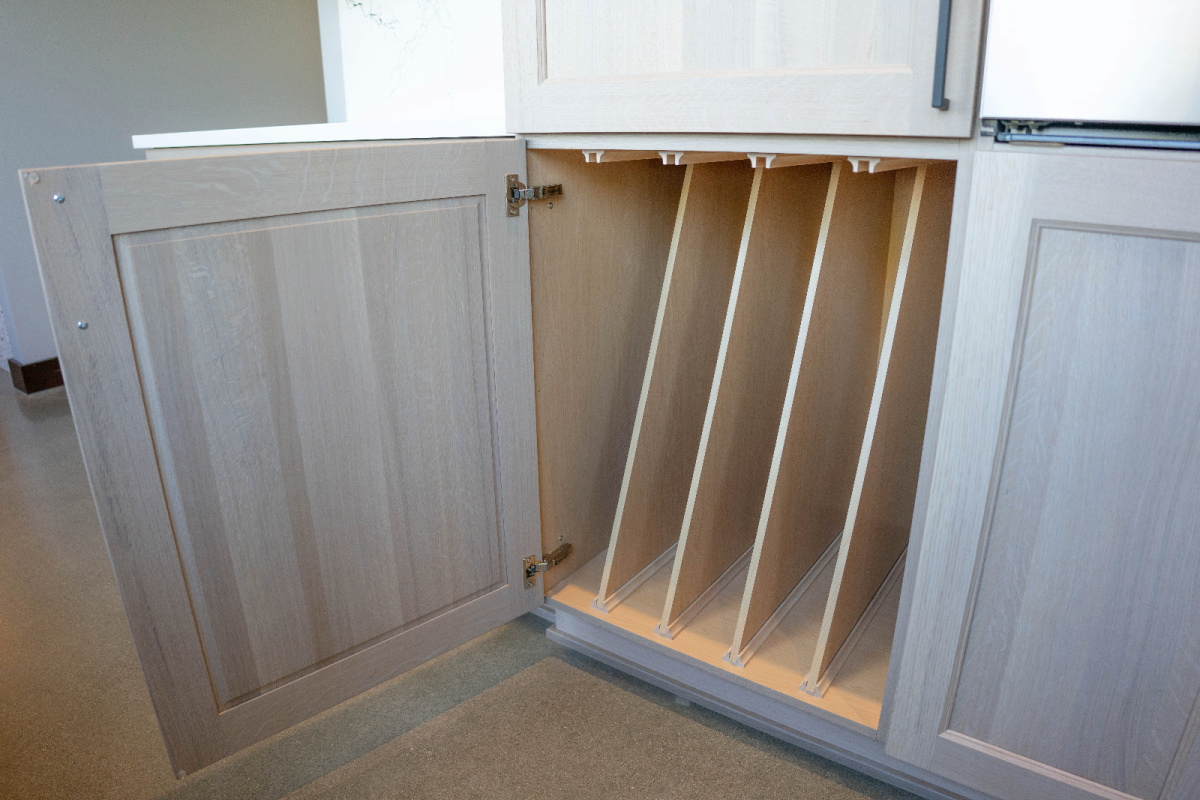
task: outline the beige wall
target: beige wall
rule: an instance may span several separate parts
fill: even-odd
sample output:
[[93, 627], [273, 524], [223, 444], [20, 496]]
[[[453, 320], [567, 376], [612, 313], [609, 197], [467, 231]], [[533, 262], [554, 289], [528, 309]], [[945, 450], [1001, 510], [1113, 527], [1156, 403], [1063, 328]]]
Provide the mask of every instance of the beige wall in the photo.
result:
[[0, 307], [14, 357], [26, 364], [56, 355], [16, 174], [17, 169], [143, 158], [129, 143], [132, 134], [325, 122], [325, 109], [316, 0], [0, 0]]

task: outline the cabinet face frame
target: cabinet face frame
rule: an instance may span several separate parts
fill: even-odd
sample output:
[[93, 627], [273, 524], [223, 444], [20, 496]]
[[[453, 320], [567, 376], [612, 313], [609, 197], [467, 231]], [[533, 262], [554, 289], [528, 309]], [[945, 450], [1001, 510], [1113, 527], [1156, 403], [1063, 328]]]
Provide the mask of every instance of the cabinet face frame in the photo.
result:
[[[907, 627], [893, 666], [891, 709], [886, 735], [886, 754], [1003, 798], [1050, 795], [1074, 798], [1124, 798], [1128, 795], [948, 729], [986, 553], [992, 495], [1003, 461], [1000, 452], [1020, 348], [1016, 345], [1037, 231], [1044, 226], [1117, 233], [1142, 232], [1191, 238], [1199, 234], [1200, 158], [1131, 152], [1105, 154], [1067, 149], [1051, 155], [998, 146], [977, 152], [951, 344], [946, 359], [947, 378], [928, 480], [928, 506], [912, 536], [921, 550], [906, 581]], [[1162, 800], [1186, 796], [1188, 781], [1195, 778], [1200, 751], [1188, 747], [1200, 717], [1194, 708]]]
[[[770, 133], [934, 137], [969, 137], [975, 114], [984, 6], [979, 0], [955, 3], [951, 14], [946, 66], [947, 110], [934, 109], [931, 102], [939, 7], [937, 0], [914, 0], [908, 62], [895, 65], [775, 69], [771, 68], [557, 79], [548, 74], [546, 0], [504, 0], [503, 10], [507, 130], [522, 133], [617, 132], [730, 133]], [[600, 40], [596, 47], [617, 50], [624, 43]]]
[[[210, 158], [120, 163], [22, 172], [22, 183], [68, 392], [93, 495], [133, 637], [174, 769], [182, 776], [309, 717], [534, 608], [542, 601], [541, 581], [526, 589], [522, 559], [540, 551], [527, 216], [506, 218], [506, 173], [525, 173], [523, 140], [477, 140], [331, 149]], [[138, 232], [327, 211], [419, 202], [464, 197], [482, 225], [488, 375], [502, 578], [500, 582], [300, 672], [247, 701], [221, 710], [215, 696], [164, 485], [126, 303], [133, 302], [119, 275], [113, 237]]]

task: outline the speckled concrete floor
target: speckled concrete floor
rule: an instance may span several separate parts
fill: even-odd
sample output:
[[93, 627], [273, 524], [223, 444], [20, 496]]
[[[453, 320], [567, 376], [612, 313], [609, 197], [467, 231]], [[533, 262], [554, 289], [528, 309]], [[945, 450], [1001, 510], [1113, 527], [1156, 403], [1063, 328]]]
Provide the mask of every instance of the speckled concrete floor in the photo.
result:
[[[90, 496], [65, 394], [61, 388], [25, 398], [4, 382], [0, 387], [0, 798], [281, 798], [299, 790], [307, 797], [391, 796], [396, 768], [403, 768], [405, 797], [448, 797], [447, 763], [464, 767], [458, 778], [492, 786], [485, 765], [511, 762], [511, 741], [490, 737], [456, 743], [460, 731], [487, 725], [520, 729], [535, 759], [555, 754], [553, 720], [534, 714], [513, 720], [512, 698], [530, 689], [522, 680], [576, 681], [571, 708], [560, 713], [560, 728], [569, 713], [581, 720], [609, 715], [617, 702], [634, 741], [661, 731], [652, 751], [661, 763], [717, 765], [753, 761], [766, 786], [802, 800], [888, 800], [914, 797], [697, 707], [676, 705], [671, 695], [562, 648], [545, 638], [545, 622], [528, 615], [179, 782], [172, 776], [125, 620]], [[633, 753], [626, 748], [585, 748], [596, 797], [630, 797], [627, 779]], [[436, 741], [445, 759], [424, 771], [404, 762], [404, 747]], [[669, 797], [711, 796], [721, 791], [709, 782], [678, 782]]]

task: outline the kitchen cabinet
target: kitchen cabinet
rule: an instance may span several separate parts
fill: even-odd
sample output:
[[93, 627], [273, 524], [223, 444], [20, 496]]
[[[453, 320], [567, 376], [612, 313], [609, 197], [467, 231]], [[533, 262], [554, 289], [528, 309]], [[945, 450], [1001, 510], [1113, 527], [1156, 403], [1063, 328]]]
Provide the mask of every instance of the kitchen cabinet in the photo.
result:
[[898, 136], [968, 137], [973, 123], [984, 3], [950, 2], [935, 0], [760, 0], [750, 3], [727, 0], [677, 0], [645, 4], [631, 0], [507, 0], [504, 5], [506, 56], [506, 107], [508, 130], [526, 133], [611, 132], [787, 133]]
[[1200, 541], [1195, 534], [1200, 511], [1200, 373], [1196, 369], [1200, 334], [1194, 312], [1200, 287], [1200, 158], [1129, 152], [1119, 155], [1021, 153], [997, 149], [976, 154], [959, 300], [920, 560], [911, 578], [911, 621], [902, 647], [887, 752], [1001, 798], [1192, 798], [1200, 791], [1200, 614]]
[[[123, 598], [173, 764], [189, 773], [548, 601], [560, 610], [554, 636], [586, 651], [606, 629], [637, 647], [700, 664], [712, 678], [779, 704], [771, 715], [805, 736], [872, 750], [878, 773], [912, 786], [913, 772], [886, 758], [877, 735], [920, 466], [958, 170], [954, 160], [846, 157], [842, 154], [532, 150], [515, 139], [292, 150], [27, 171], [23, 183], [83, 450]], [[563, 193], [510, 210], [510, 176], [561, 185]], [[562, 541], [575, 549], [548, 573], [527, 568]]]
[[[1130, 152], [1026, 151], [958, 137], [971, 133], [979, 7], [960, 3], [952, 20], [949, 112], [916, 105], [932, 4], [917, 0], [897, 25], [842, 26], [851, 4], [825, 3], [813, 32], [880, 66], [866, 69], [834, 47], [810, 70], [731, 26], [727, 49], [705, 45], [716, 10], [507, 2], [510, 121], [527, 138], [183, 151], [198, 156], [21, 173], [70, 397], [104, 532], [171, 759], [181, 773], [200, 768], [531, 609], [555, 616], [549, 636], [687, 698], [929, 798], [1191, 798], [1200, 786], [1200, 636], [1195, 629], [1199, 551], [1188, 531], [1197, 492], [1195, 350], [1197, 159]], [[760, 34], [819, 7], [756, 4]], [[541, 200], [513, 201], [516, 187], [562, 186]], [[660, 38], [689, 58], [653, 62]]]
[[[625, 638], [606, 657], [628, 658], [641, 648], [707, 669], [707, 681], [772, 701], [781, 734], [839, 744], [891, 780], [919, 788], [926, 777], [887, 757], [877, 739], [924, 440], [958, 168], [953, 160], [737, 152], [528, 150], [521, 139], [289, 150], [24, 172], [23, 185], [92, 487], [143, 666], [176, 770], [193, 771], [548, 601], [559, 611], [554, 637], [587, 651], [607, 632]], [[563, 186], [563, 194], [510, 211], [510, 176]], [[545, 574], [527, 569], [562, 541], [575, 551]]]

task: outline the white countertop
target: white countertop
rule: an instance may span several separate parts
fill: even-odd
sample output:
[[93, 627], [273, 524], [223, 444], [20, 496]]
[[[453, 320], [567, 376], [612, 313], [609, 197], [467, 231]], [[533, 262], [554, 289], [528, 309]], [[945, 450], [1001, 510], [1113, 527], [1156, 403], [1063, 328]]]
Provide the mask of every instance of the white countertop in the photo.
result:
[[134, 149], [149, 149], [313, 142], [354, 141], [508, 136], [503, 118], [460, 118], [450, 119], [330, 123], [136, 135], [131, 138]]

